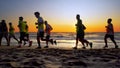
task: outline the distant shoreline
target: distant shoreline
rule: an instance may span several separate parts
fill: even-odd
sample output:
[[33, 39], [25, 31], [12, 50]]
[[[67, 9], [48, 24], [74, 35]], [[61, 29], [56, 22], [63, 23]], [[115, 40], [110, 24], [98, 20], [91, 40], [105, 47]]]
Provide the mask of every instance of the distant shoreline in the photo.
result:
[[[96, 33], [107, 33], [105, 32], [85, 32], [85, 34]], [[77, 33], [75, 32], [50, 32], [53, 33]], [[36, 32], [28, 32], [31, 33], [38, 33]], [[116, 33], [120, 33], [120, 32], [114, 32], [116, 35]], [[16, 32], [14, 33], [18, 33], [20, 32]]]

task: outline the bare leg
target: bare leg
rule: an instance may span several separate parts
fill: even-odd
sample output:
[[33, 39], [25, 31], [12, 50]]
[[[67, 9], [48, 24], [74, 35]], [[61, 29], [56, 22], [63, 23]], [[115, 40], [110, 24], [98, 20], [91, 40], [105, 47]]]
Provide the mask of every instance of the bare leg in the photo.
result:
[[72, 49], [77, 49], [78, 43], [79, 38], [76, 38], [76, 44], [74, 48]]
[[48, 47], [48, 41], [47, 39], [46, 44]]
[[[29, 47], [33, 46], [32, 45], [32, 41], [30, 41], [29, 36], [29, 34], [27, 34], [26, 38], [27, 36], [27, 42], [29, 42]], [[25, 44], [25, 41], [24, 42]]]
[[46, 39], [46, 46], [43, 48], [48, 48], [48, 45], [49, 39]]
[[114, 39], [111, 39], [114, 44], [117, 45]]
[[10, 46], [9, 42], [8, 35], [6, 35], [5, 38], [7, 42], [7, 46]]
[[108, 37], [109, 36], [105, 35], [104, 40], [105, 44], [104, 48], [108, 47], [107, 43], [107, 39]]
[[37, 35], [37, 39], [38, 47], [42, 48], [41, 47], [40, 42], [40, 39]]
[[0, 45], [1, 47], [2, 36], [0, 36]]
[[114, 38], [114, 36], [111, 36], [110, 38], [114, 44], [116, 49], [117, 47], [118, 49], [118, 46], [115, 41]]
[[9, 38], [9, 44], [11, 40], [11, 36], [9, 36], [8, 40]]
[[80, 39], [78, 40], [82, 43], [84, 50], [86, 48], [84, 44], [84, 39]]
[[14, 35], [13, 37], [18, 43], [19, 41]]
[[88, 42], [85, 38], [84, 40], [83, 40], [85, 44], [86, 42], [87, 47], [89, 43], [89, 40]]

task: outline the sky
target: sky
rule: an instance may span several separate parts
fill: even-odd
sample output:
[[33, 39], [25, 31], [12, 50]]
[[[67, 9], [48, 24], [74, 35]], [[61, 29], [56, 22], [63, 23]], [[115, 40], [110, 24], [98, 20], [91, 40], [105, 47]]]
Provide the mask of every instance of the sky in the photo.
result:
[[76, 31], [75, 26], [76, 22], [77, 23], [76, 19], [76, 15], [79, 14], [80, 14], [82, 20], [84, 25], [87, 27], [86, 32], [105, 32], [105, 27], [107, 24], [107, 20], [108, 18], [112, 18], [113, 19], [112, 24], [113, 22], [115, 32], [120, 32], [120, 0], [0, 0], [0, 20], [5, 19], [7, 23], [12, 22], [14, 25], [16, 33], [17, 32], [19, 31], [17, 25], [18, 25], [18, 21], [20, 16], [23, 16], [25, 21], [27, 21], [27, 22], [29, 26], [29, 31], [31, 32], [35, 32], [37, 31], [36, 27], [35, 22], [37, 22], [37, 20], [34, 15], [34, 12], [38, 11], [43, 19], [47, 21], [53, 28], [53, 32], [74, 32]]

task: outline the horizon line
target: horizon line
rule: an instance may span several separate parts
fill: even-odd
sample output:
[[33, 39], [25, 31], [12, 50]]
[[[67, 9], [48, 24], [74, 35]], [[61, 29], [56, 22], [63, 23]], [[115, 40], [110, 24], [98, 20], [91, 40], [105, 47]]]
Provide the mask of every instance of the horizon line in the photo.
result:
[[[75, 32], [66, 32], [68, 31], [64, 32], [59, 32], [55, 31], [57, 32], [50, 32], [53, 33], [77, 33]], [[84, 32], [87, 33], [106, 33], [104, 32]], [[115, 33], [119, 33], [120, 31], [115, 31], [117, 32], [113, 32]], [[34, 31], [33, 32], [29, 32], [29, 33], [33, 33]], [[19, 33], [18, 30], [17, 33]], [[36, 31], [36, 33], [37, 33], [37, 32]]]

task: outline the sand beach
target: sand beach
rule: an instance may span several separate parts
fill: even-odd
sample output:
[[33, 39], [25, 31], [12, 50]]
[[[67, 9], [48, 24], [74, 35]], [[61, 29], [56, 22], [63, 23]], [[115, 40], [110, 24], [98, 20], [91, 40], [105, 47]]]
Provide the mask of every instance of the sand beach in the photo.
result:
[[106, 49], [79, 49], [75, 50], [71, 48], [71, 49], [50, 48], [44, 49], [46, 48], [40, 49], [36, 49], [35, 47], [31, 47], [23, 46], [22, 48], [18, 48], [15, 46], [6, 46], [2, 45], [4, 46], [0, 46], [0, 68], [12, 68], [17, 67], [24, 68], [28, 67], [29, 68], [119, 68], [120, 66], [120, 49], [112, 49], [114, 48]]

